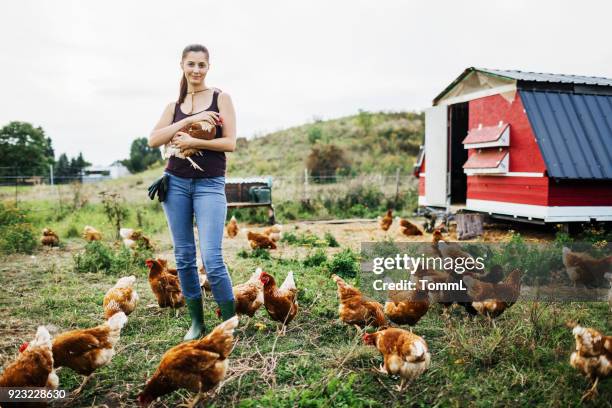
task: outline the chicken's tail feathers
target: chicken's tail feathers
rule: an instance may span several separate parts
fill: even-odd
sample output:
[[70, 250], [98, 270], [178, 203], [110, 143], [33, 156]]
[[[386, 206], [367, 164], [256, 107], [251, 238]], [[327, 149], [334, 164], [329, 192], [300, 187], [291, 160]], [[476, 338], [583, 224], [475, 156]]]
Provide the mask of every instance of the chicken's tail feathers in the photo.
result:
[[134, 230], [130, 228], [120, 228], [120, 229], [119, 233], [121, 237], [125, 239], [130, 238], [130, 237]]
[[52, 344], [51, 343], [51, 337], [46, 327], [42, 326], [38, 326], [36, 334], [33, 341], [29, 343], [29, 347], [46, 347], [51, 348]]
[[108, 319], [107, 324], [111, 330], [121, 330], [123, 327], [127, 322], [127, 317], [124, 312], [123, 313], [122, 311], [115, 314], [111, 317]]
[[286, 290], [297, 289], [297, 287], [294, 278], [293, 271], [289, 271], [288, 275], [287, 276], [282, 284], [280, 288], [281, 290], [286, 289]]
[[131, 276], [122, 277], [118, 280], [115, 286], [116, 287], [118, 288], [123, 287], [132, 287], [136, 281], [136, 277], [133, 275], [129, 275]]

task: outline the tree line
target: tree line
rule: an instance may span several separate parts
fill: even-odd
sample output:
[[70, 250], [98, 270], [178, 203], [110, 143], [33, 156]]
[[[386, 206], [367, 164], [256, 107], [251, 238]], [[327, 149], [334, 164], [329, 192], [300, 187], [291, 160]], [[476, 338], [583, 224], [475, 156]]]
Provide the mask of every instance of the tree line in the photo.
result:
[[[53, 175], [56, 182], [66, 182], [81, 178], [85, 169], [91, 165], [80, 152], [76, 157], [69, 158], [66, 153], [61, 153], [56, 161], [51, 138], [46, 136], [42, 126], [34, 127], [31, 123], [17, 121], [13, 121], [0, 129], [0, 178], [6, 178], [18, 176], [35, 176], [50, 177], [50, 166], [53, 166]], [[132, 143], [130, 150], [130, 157], [120, 161], [130, 172], [135, 173], [143, 171], [153, 164], [162, 160], [160, 149], [148, 147], [147, 138], [136, 138]]]

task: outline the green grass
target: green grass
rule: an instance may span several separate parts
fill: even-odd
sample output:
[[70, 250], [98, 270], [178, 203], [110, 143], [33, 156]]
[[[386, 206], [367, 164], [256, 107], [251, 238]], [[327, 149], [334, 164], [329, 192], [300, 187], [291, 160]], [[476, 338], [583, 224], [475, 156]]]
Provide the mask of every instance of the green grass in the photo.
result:
[[[234, 283], [245, 280], [258, 265], [281, 281], [293, 269], [299, 290], [300, 313], [290, 325], [285, 337], [275, 337], [276, 325], [262, 308], [253, 319], [243, 318], [236, 334], [236, 347], [231, 354], [228, 380], [209, 404], [219, 407], [236, 405], [245, 407], [406, 406], [576, 406], [588, 382], [567, 364], [574, 340], [563, 322], [572, 318], [610, 333], [612, 328], [606, 304], [548, 304], [518, 303], [496, 321], [496, 328], [481, 318], [470, 320], [459, 310], [453, 310], [449, 321], [441, 318], [441, 309], [435, 305], [413, 330], [428, 342], [432, 355], [432, 367], [401, 395], [392, 388], [399, 380], [371, 371], [383, 361], [374, 348], [363, 345], [355, 329], [338, 322], [336, 289], [325, 266], [303, 266], [314, 256], [282, 258], [273, 253], [271, 259], [229, 256]], [[118, 277], [100, 273], [74, 272], [72, 254], [65, 250], [35, 253], [36, 260], [26, 256], [13, 256], [4, 260], [1, 274], [6, 278], [0, 300], [0, 313], [5, 314], [7, 332], [0, 343], [3, 364], [10, 360], [21, 342], [30, 338], [39, 324], [53, 325], [60, 330], [89, 327], [102, 322], [102, 297]], [[154, 371], [163, 353], [180, 341], [189, 324], [186, 310], [159, 309], [151, 292], [144, 271], [137, 271], [137, 290], [142, 299], [122, 333], [116, 355], [108, 366], [100, 369], [71, 406], [110, 405], [133, 406], [146, 378]], [[67, 368], [59, 372], [61, 388], [70, 390], [77, 387], [82, 378]], [[610, 406], [611, 380], [599, 384], [600, 395], [590, 406]], [[161, 406], [175, 406], [192, 398], [192, 394], [181, 391], [163, 398]], [[213, 301], [208, 297], [205, 301], [205, 318], [209, 328], [218, 322]], [[260, 330], [254, 323], [262, 323], [266, 326]]]

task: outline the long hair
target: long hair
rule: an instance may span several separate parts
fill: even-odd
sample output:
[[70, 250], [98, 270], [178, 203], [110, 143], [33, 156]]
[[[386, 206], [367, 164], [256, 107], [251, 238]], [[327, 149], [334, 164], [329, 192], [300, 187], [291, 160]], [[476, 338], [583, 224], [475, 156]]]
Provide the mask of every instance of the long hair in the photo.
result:
[[[182, 53], [182, 60], [184, 60], [186, 56], [189, 52], [205, 52], [207, 60], [209, 60], [209, 54], [208, 50], [205, 46], [198, 44], [192, 44], [185, 47]], [[178, 105], [182, 104], [184, 101], [188, 90], [187, 81], [185, 77], [184, 72], [181, 77], [179, 95], [178, 102], [177, 100]]]

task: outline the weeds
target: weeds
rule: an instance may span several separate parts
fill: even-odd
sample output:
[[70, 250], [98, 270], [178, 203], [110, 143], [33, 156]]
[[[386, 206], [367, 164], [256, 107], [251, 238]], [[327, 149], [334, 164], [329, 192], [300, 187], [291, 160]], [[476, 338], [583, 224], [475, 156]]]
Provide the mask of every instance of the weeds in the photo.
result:
[[102, 202], [104, 210], [109, 222], [115, 227], [116, 235], [116, 239], [120, 239], [120, 235], [119, 232], [122, 226], [122, 222], [126, 219], [129, 213], [126, 207], [122, 204], [121, 200], [121, 196], [117, 193], [110, 193], [103, 191], [99, 193], [102, 198]]

